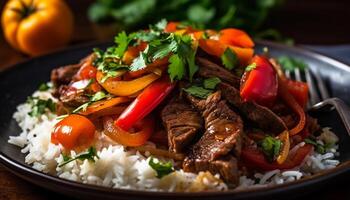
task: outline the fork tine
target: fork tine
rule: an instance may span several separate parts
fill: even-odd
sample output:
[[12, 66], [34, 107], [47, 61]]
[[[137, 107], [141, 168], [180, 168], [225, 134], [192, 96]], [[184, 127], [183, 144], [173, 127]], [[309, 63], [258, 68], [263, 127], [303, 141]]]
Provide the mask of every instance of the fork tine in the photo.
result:
[[321, 100], [325, 100], [325, 99], [329, 98], [329, 94], [324, 82], [321, 77], [318, 70], [314, 73], [314, 77], [315, 76], [317, 82], [318, 88], [320, 92], [321, 96]]
[[290, 71], [288, 70], [285, 71], [285, 76], [289, 79], [291, 79]]
[[294, 72], [295, 74], [295, 79], [298, 81], [302, 81], [301, 76], [301, 74], [299, 68], [295, 68]]
[[317, 93], [316, 86], [313, 80], [310, 72], [309, 69], [305, 69], [306, 82], [307, 82], [309, 88], [310, 100], [311, 104], [313, 105], [319, 102], [320, 100], [320, 99]]

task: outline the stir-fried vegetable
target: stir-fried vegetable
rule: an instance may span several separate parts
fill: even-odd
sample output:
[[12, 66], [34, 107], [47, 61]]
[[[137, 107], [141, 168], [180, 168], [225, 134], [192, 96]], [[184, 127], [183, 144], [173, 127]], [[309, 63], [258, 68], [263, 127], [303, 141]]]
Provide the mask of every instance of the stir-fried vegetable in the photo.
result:
[[277, 96], [278, 86], [277, 75], [269, 61], [265, 57], [261, 56], [255, 56], [251, 62], [252, 64], [247, 67], [246, 71], [243, 75], [241, 83], [240, 95], [244, 101], [253, 101], [259, 104], [267, 106], [272, 106]]
[[289, 93], [288, 88], [286, 81], [281, 78], [279, 78], [279, 86], [278, 91], [279, 95], [288, 106], [298, 115], [299, 119], [297, 125], [294, 126], [290, 131], [290, 135], [295, 135], [302, 131], [305, 126], [306, 122], [306, 118], [304, 109], [300, 106], [293, 96]]
[[93, 142], [95, 131], [95, 125], [87, 118], [83, 116], [75, 114], [72, 114], [62, 120], [56, 124], [53, 131], [51, 135], [51, 142], [55, 144], [61, 144], [64, 148], [68, 150], [72, 149], [88, 147]]
[[138, 92], [143, 89], [156, 80], [160, 77], [159, 75], [152, 73], [149, 74], [129, 81], [123, 81], [118, 79], [112, 78], [106, 80], [106, 81], [102, 82], [102, 80], [104, 76], [101, 72], [97, 72], [96, 76], [97, 80], [102, 86], [105, 90], [114, 95], [119, 96], [129, 96], [134, 94]]
[[135, 131], [133, 132], [126, 131], [119, 127], [115, 125], [114, 119], [111, 117], [107, 116], [103, 118], [104, 129], [104, 133], [110, 138], [114, 141], [120, 144], [133, 147], [136, 146], [140, 146], [146, 143], [146, 142], [150, 137], [154, 129], [155, 124], [154, 119], [150, 116], [148, 116], [134, 123], [132, 127]]
[[287, 83], [288, 90], [291, 95], [293, 95], [293, 96], [297, 102], [298, 102], [300, 106], [304, 108], [306, 105], [308, 101], [308, 86], [306, 83], [298, 81], [288, 80]]
[[170, 80], [166, 77], [165, 77], [153, 83], [140, 93], [137, 97], [119, 117], [116, 121], [116, 126], [117, 126], [125, 130], [129, 130], [136, 122], [142, 119], [152, 111], [153, 111], [156, 106], [160, 104], [167, 95], [171, 92], [175, 85], [175, 84], [170, 82]]
[[243, 162], [245, 163], [247, 167], [254, 169], [265, 171], [268, 171], [276, 169], [290, 169], [298, 166], [302, 163], [306, 156], [310, 153], [312, 149], [312, 145], [306, 144], [298, 149], [293, 155], [288, 155], [287, 159], [281, 164], [279, 164], [276, 162], [271, 163], [267, 160], [262, 152], [255, 148], [246, 148], [242, 149], [241, 157]]

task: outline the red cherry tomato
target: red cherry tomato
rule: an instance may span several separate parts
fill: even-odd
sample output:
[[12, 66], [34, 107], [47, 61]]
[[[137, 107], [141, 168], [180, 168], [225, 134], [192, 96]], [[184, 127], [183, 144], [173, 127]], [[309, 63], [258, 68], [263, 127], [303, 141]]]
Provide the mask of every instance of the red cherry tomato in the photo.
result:
[[308, 86], [306, 83], [298, 81], [288, 80], [287, 83], [288, 90], [290, 94], [292, 94], [295, 99], [299, 104], [301, 107], [305, 108], [306, 105], [308, 101]]
[[271, 64], [265, 57], [261, 56], [256, 56], [252, 59], [251, 63], [255, 63], [255, 68], [249, 71], [246, 71], [242, 77], [240, 93], [241, 96], [244, 101], [253, 101], [261, 105], [268, 106], [272, 106], [277, 96], [278, 90], [278, 79], [277, 74]]
[[92, 143], [94, 136], [95, 131], [95, 127], [93, 123], [87, 118], [83, 116], [75, 114], [72, 114], [65, 118], [61, 121], [56, 124], [53, 131], [51, 135], [51, 142], [54, 144], [61, 144], [64, 148], [68, 150], [83, 147], [88, 147]]
[[84, 63], [82, 67], [80, 69], [78, 73], [79, 78], [80, 80], [87, 79], [92, 79], [96, 77], [97, 69], [94, 67], [88, 62], [87, 62], [85, 63]]

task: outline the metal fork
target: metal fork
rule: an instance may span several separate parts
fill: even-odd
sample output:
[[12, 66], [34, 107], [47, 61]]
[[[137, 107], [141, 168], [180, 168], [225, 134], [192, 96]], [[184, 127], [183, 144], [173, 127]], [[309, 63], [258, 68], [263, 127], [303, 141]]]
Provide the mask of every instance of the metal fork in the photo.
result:
[[[296, 68], [292, 71], [285, 71], [286, 77], [299, 81], [304, 81], [308, 84], [309, 90], [309, 101], [307, 107], [309, 111], [330, 111], [335, 109], [340, 117], [346, 129], [348, 134], [350, 135], [350, 108], [340, 99], [335, 97], [331, 98], [323, 80], [320, 75], [318, 71], [312, 72], [306, 68], [302, 73], [299, 68]], [[302, 77], [304, 74], [304, 80]]]

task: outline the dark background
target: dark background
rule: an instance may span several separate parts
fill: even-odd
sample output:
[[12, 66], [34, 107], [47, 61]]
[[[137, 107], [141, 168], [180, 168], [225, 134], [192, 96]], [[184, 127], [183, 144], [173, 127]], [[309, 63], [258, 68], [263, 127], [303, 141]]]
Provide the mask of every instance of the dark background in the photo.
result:
[[[323, 45], [329, 45], [350, 44], [350, 0], [289, 0], [281, 9], [273, 11], [263, 28], [274, 28], [280, 31], [284, 36], [293, 38], [296, 44]], [[8, 199], [12, 200], [23, 199], [29, 200], [56, 199], [68, 199], [55, 194], [33, 185], [13, 175], [0, 166], [0, 199]], [[86, 11], [92, 0], [66, 0], [69, 4], [75, 16], [75, 27], [73, 39], [70, 45], [76, 45], [81, 43], [106, 40], [97, 35], [93, 25], [88, 20], [86, 16]], [[321, 189], [315, 193], [306, 196], [306, 199], [316, 199], [320, 200], [331, 199], [350, 199], [350, 193], [348, 181], [349, 176], [345, 176], [336, 182], [332, 182], [325, 188]], [[24, 55], [10, 48], [3, 38], [1, 29], [0, 38], [0, 71], [6, 68], [13, 64], [28, 58]], [[0, 0], [0, 10], [2, 10], [5, 0]]]

